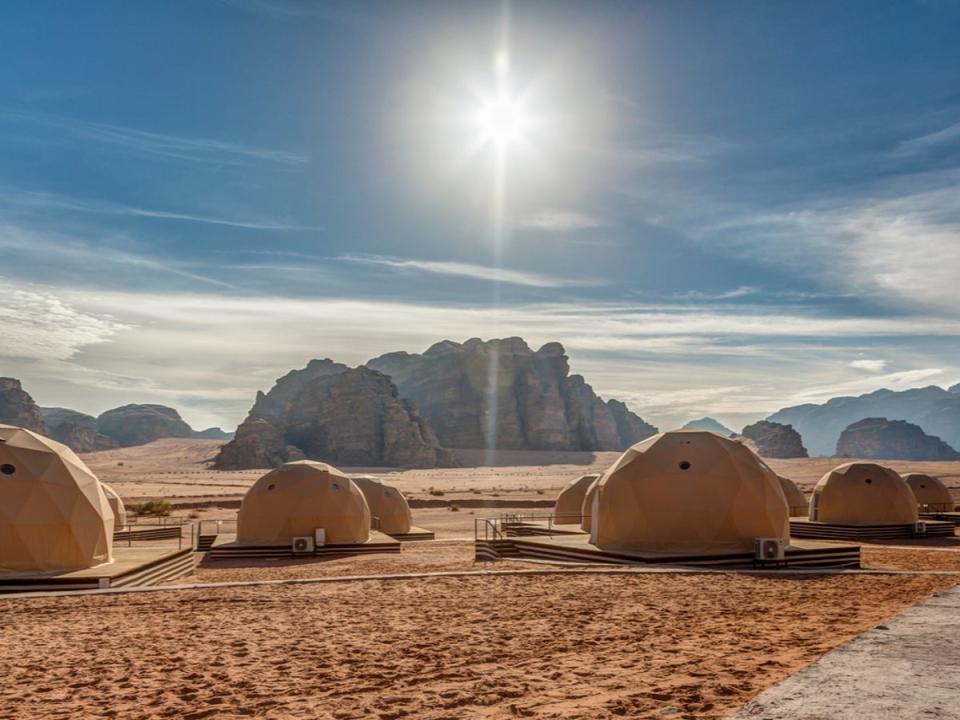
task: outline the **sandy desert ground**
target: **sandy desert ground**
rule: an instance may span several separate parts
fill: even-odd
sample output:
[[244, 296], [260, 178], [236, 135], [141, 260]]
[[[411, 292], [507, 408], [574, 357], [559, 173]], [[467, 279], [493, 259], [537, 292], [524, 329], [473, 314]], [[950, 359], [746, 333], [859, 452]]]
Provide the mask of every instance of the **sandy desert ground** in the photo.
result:
[[764, 689], [839, 644], [954, 581], [944, 577], [899, 577], [763, 578], [732, 575], [611, 576], [481, 577], [206, 589], [80, 598], [1, 600], [0, 663], [5, 669], [0, 698], [3, 717], [192, 718], [415, 718], [429, 720], [461, 718], [721, 718]]
[[[568, 566], [568, 574], [479, 575], [328, 583], [322, 579], [346, 576], [454, 571], [556, 569], [527, 561], [473, 562], [473, 521], [504, 512], [549, 512], [554, 493], [574, 476], [609, 465], [617, 453], [510, 453], [495, 467], [470, 466], [443, 470], [378, 470], [413, 498], [415, 523], [438, 532], [438, 542], [405, 543], [401, 554], [327, 560], [202, 561], [192, 576], [171, 582], [163, 592], [63, 598], [0, 599], [0, 666], [6, 668], [0, 690], [0, 717], [221, 718], [451, 719], [456, 718], [720, 718], [825, 652], [960, 579], [960, 575], [756, 576], [700, 573], [638, 574], [582, 573]], [[86, 455], [89, 465], [131, 502], [164, 497], [180, 516], [231, 521], [242, 493], [263, 471], [217, 472], [206, 467], [218, 442], [165, 440], [147, 446]], [[863, 565], [874, 569], [960, 572], [960, 539], [863, 546]], [[772, 461], [774, 468], [809, 489], [836, 460]], [[917, 463], [908, 466], [941, 475], [955, 490], [960, 484], [960, 463]], [[182, 583], [279, 581], [321, 579], [313, 583], [182, 589]]]

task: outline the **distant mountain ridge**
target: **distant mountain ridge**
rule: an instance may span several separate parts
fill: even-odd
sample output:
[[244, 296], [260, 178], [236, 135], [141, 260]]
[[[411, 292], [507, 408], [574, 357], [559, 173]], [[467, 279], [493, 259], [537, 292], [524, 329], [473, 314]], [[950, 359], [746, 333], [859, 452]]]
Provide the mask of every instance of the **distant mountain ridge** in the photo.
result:
[[889, 420], [885, 418], [865, 418], [847, 427], [838, 440], [836, 454], [842, 457], [850, 457], [868, 459], [894, 459], [924, 461], [943, 461], [960, 459], [960, 453], [937, 437], [925, 434], [919, 426], [900, 420]]
[[391, 377], [403, 397], [413, 400], [434, 429], [442, 445], [451, 448], [484, 448], [492, 446], [502, 449], [596, 451], [624, 449], [658, 432], [619, 400], [603, 401], [581, 375], [570, 374], [568, 358], [561, 343], [550, 342], [535, 351], [520, 337], [485, 340], [473, 338], [462, 343], [446, 340], [436, 343], [421, 354], [394, 351], [369, 360], [366, 365]]
[[725, 426], [713, 418], [708, 416], [696, 420], [692, 420], [684, 425], [682, 429], [686, 429], [705, 430], [717, 433], [727, 437], [735, 434], [735, 431]]
[[884, 389], [854, 397], [836, 397], [822, 404], [806, 404], [784, 408], [768, 416], [768, 420], [793, 426], [801, 435], [805, 445], [812, 455], [829, 456], [834, 454], [841, 434], [849, 425], [866, 418], [886, 418], [890, 420], [903, 420], [919, 426], [926, 434], [937, 436], [953, 448], [960, 447], [960, 382], [947, 389], [935, 386], [898, 391]]

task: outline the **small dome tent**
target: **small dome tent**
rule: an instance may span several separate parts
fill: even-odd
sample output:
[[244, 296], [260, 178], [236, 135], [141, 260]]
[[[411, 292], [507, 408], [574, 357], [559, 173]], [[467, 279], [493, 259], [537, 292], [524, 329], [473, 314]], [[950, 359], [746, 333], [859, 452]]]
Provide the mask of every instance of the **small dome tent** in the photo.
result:
[[588, 533], [592, 531], [592, 518], [594, 501], [602, 475], [597, 476], [590, 484], [585, 492], [581, 508], [581, 529]]
[[113, 512], [97, 478], [74, 452], [66, 446], [28, 430], [8, 425], [0, 425], [0, 570], [19, 572], [30, 571], [61, 571], [91, 568], [112, 561]]
[[756, 538], [777, 538], [789, 541], [788, 506], [777, 477], [750, 449], [740, 443], [708, 431], [678, 430], [658, 434], [631, 447], [600, 479], [594, 503], [591, 539], [600, 548], [682, 553], [706, 553], [753, 551]]
[[376, 518], [376, 526], [380, 531], [389, 535], [402, 535], [410, 532], [412, 525], [412, 516], [410, 508], [406, 499], [396, 487], [370, 475], [364, 475], [351, 478], [363, 494], [369, 507], [372, 523]]
[[237, 541], [244, 544], [287, 545], [297, 536], [313, 537], [315, 529], [324, 528], [327, 544], [353, 544], [364, 543], [369, 539], [370, 511], [363, 494], [350, 478], [332, 466], [318, 462], [303, 460], [286, 463], [257, 480], [244, 496], [238, 515]]
[[778, 479], [788, 504], [790, 517], [807, 517], [809, 510], [809, 505], [806, 497], [796, 484], [788, 478], [778, 475]]
[[123, 529], [127, 525], [125, 506], [118, 493], [109, 485], [105, 483], [100, 484], [107, 498], [109, 505], [114, 516], [114, 523], [113, 528], [115, 532]]
[[954, 508], [953, 498], [948, 488], [939, 478], [925, 474], [917, 473], [912, 473], [903, 476], [904, 480], [913, 492], [920, 512], [952, 512]]
[[918, 518], [917, 501], [908, 484], [895, 471], [879, 464], [863, 462], [853, 462], [841, 465], [826, 473], [815, 486], [810, 504], [809, 517], [811, 521], [851, 525], [874, 525], [915, 523]]
[[554, 512], [554, 524], [582, 524], [582, 509], [585, 495], [590, 485], [599, 478], [599, 474], [585, 474], [568, 483], [557, 496]]

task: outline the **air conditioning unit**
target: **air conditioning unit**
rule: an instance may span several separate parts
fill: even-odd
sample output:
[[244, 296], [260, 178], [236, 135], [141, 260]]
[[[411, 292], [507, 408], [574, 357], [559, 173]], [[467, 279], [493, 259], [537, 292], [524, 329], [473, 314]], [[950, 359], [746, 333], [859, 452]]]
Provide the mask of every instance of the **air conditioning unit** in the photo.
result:
[[313, 553], [315, 548], [314, 539], [310, 537], [305, 536], [303, 537], [294, 537], [292, 541], [292, 552], [295, 554], [300, 554]]
[[785, 560], [785, 555], [786, 543], [780, 538], [757, 538], [755, 541], [755, 557], [757, 560], [770, 561]]
[[916, 536], [927, 536], [927, 523], [924, 521], [919, 521], [914, 524], [913, 534]]
[[325, 546], [326, 542], [325, 532], [325, 528], [315, 528], [314, 543], [316, 547], [321, 547]]

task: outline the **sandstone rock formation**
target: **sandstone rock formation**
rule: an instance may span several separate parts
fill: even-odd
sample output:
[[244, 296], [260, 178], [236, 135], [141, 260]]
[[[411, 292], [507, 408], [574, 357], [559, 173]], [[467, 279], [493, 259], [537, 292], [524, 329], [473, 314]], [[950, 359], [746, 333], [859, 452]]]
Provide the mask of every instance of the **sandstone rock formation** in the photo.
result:
[[97, 419], [98, 428], [100, 433], [116, 440], [121, 446], [126, 447], [145, 444], [161, 438], [190, 438], [193, 431], [174, 408], [153, 404], [131, 404], [103, 412]]
[[889, 420], [885, 418], [866, 418], [848, 426], [842, 433], [838, 441], [836, 454], [841, 457], [847, 457], [865, 459], [895, 459], [925, 461], [954, 460], [960, 459], [960, 453], [937, 437], [925, 434], [921, 427], [901, 420]]
[[807, 458], [808, 454], [800, 435], [792, 426], [763, 420], [744, 428], [741, 435], [754, 443], [757, 453], [764, 457], [775, 458]]
[[836, 397], [821, 405], [807, 404], [783, 409], [769, 416], [767, 420], [792, 424], [801, 434], [808, 449], [815, 455], [829, 456], [834, 453], [840, 434], [850, 424], [867, 417], [882, 417], [906, 421], [920, 426], [926, 432], [941, 438], [952, 447], [960, 447], [960, 385], [955, 385], [948, 390], [935, 386], [898, 391], [884, 389], [856, 397]]
[[435, 344], [421, 355], [395, 351], [370, 360], [366, 366], [390, 376], [403, 396], [414, 401], [435, 430], [442, 444], [452, 448], [484, 448], [554, 450], [621, 450], [657, 432], [621, 403], [606, 404], [579, 375], [570, 375], [567, 355], [560, 343], [548, 343], [535, 352], [519, 337], [486, 341], [475, 338], [462, 343], [443, 341]]
[[23, 390], [19, 380], [12, 378], [0, 377], [0, 424], [15, 425], [42, 434], [46, 435], [48, 431], [40, 409], [29, 394]]
[[273, 467], [303, 456], [345, 466], [390, 466], [423, 467], [451, 466], [456, 464], [454, 453], [440, 447], [435, 434], [412, 402], [400, 398], [396, 387], [388, 376], [365, 367], [351, 368], [327, 359], [311, 361], [305, 369], [292, 371], [278, 381], [267, 394], [259, 392], [247, 419], [238, 427], [235, 439], [222, 447], [214, 465], [218, 469]]
[[733, 430], [725, 426], [713, 418], [709, 417], [704, 417], [699, 419], [690, 421], [683, 426], [683, 429], [705, 430], [719, 434], [725, 437], [729, 437], [736, 434]]
[[51, 438], [66, 445], [76, 452], [85, 453], [114, 448], [120, 446], [116, 440], [100, 433], [98, 429], [98, 420], [94, 417], [71, 409], [52, 407], [40, 408]]

